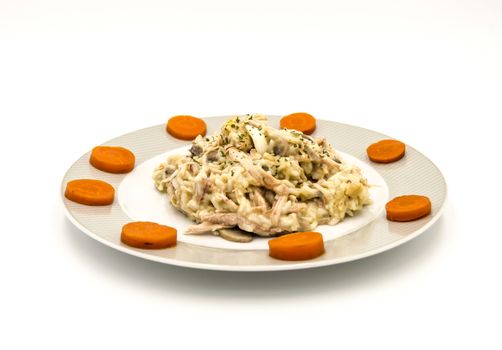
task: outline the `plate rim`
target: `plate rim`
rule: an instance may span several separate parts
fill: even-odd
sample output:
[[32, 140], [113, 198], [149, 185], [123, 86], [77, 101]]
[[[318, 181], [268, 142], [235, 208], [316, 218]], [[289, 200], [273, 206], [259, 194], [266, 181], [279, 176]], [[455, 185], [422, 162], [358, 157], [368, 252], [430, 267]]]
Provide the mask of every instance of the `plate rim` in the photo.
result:
[[[63, 207], [65, 215], [72, 224], [89, 237], [107, 246], [123, 253], [147, 260], [173, 266], [197, 269], [217, 271], [240, 272], [265, 272], [282, 271], [301, 270], [335, 265], [357, 260], [376, 255], [397, 247], [410, 241], [423, 233], [436, 223], [443, 214], [448, 198], [448, 185], [443, 174], [437, 165], [421, 152], [407, 143], [405, 144], [433, 165], [443, 179], [444, 189], [444, 194], [443, 201], [440, 207], [427, 223], [418, 229], [398, 240], [364, 252], [343, 257], [323, 260], [309, 260], [289, 262], [284, 262], [284, 264], [270, 265], [265, 264], [253, 265], [231, 265], [180, 260], [168, 257], [149, 254], [145, 252], [117, 244], [104, 238], [93, 232], [80, 223], [71, 213], [65, 202], [64, 191], [66, 183], [65, 179], [70, 171], [90, 150], [86, 151], [68, 167], [61, 180], [60, 200]], [[356, 125], [320, 118], [315, 118], [320, 121], [334, 123], [349, 127], [353, 127], [381, 135], [390, 139], [395, 139], [385, 134], [363, 127]], [[126, 136], [144, 130], [156, 127], [163, 127], [166, 123], [162, 123], [138, 129], [115, 137], [102, 143], [104, 144], [117, 138]], [[202, 119], [227, 118], [243, 114], [234, 114], [236, 115], [214, 116], [203, 117]], [[240, 250], [226, 249], [230, 251], [243, 252], [250, 251], [257, 252], [253, 249], [247, 250]], [[190, 244], [178, 241], [178, 245], [190, 245]], [[281, 117], [277, 115], [264, 114], [270, 117]], [[357, 230], [346, 235], [359, 231]], [[372, 222], [378, 219], [376, 217]]]
[[[128, 255], [168, 265], [189, 268], [217, 271], [240, 272], [265, 272], [282, 271], [301, 270], [313, 268], [330, 266], [362, 259], [376, 255], [397, 247], [408, 242], [420, 235], [436, 223], [443, 213], [448, 198], [446, 194], [445, 200], [435, 216], [425, 225], [402, 239], [381, 247], [360, 254], [332, 260], [307, 260], [293, 263], [289, 263], [278, 265], [226, 265], [191, 262], [164, 257], [160, 257], [148, 254], [119, 245], [116, 245], [94, 233], [79, 223], [69, 212], [67, 207], [63, 204], [64, 210], [67, 218], [79, 229], [91, 238], [105, 245]], [[188, 244], [182, 242], [180, 244]]]

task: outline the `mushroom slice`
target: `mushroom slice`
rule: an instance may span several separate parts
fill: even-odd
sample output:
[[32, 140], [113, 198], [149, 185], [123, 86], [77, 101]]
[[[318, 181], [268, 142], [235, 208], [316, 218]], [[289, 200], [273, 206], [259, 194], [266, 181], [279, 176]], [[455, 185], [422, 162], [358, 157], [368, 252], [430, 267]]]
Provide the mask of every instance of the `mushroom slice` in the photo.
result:
[[228, 228], [226, 229], [221, 229], [217, 231], [215, 231], [220, 237], [232, 242], [245, 243], [252, 241], [253, 238], [251, 233], [246, 232], [238, 229]]

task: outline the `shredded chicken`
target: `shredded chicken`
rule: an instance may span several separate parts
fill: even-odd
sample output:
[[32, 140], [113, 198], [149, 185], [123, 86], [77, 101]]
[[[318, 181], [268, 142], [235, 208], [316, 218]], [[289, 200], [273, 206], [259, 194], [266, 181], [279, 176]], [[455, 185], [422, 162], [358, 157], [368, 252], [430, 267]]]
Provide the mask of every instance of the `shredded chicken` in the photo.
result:
[[[259, 114], [233, 117], [226, 122], [219, 133], [206, 138], [199, 136], [194, 140], [189, 154], [172, 156], [157, 167], [153, 175], [156, 188], [167, 195], [171, 204], [197, 223], [187, 230], [186, 234], [201, 234], [210, 233], [218, 235], [220, 230], [232, 228], [254, 233], [261, 236], [273, 236], [288, 232], [314, 230], [320, 224], [334, 225], [371, 203], [367, 182], [358, 167], [345, 163], [331, 145], [323, 138], [315, 139], [298, 131], [286, 129], [279, 130], [268, 126], [266, 117]], [[238, 235], [224, 234], [227, 239], [239, 240]]]

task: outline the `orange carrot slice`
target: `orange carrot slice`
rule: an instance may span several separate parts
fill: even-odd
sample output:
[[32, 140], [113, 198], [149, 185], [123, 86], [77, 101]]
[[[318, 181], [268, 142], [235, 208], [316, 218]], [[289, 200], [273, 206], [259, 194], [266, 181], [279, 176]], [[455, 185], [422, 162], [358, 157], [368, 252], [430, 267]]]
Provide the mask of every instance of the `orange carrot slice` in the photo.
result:
[[95, 206], [101, 206], [113, 203], [115, 192], [114, 188], [106, 182], [100, 180], [86, 179], [78, 179], [67, 182], [65, 193], [65, 197], [71, 201], [86, 205]]
[[316, 119], [311, 115], [307, 113], [299, 112], [301, 113], [295, 113], [284, 116], [280, 121], [280, 127], [282, 128], [293, 129], [304, 133], [305, 134], [312, 134], [316, 127]]
[[419, 195], [404, 195], [393, 199], [386, 204], [387, 219], [391, 221], [397, 221], [402, 222], [415, 220], [423, 217], [427, 215], [431, 212], [431, 207], [432, 207], [430, 199], [428, 197]]
[[121, 241], [126, 244], [135, 248], [150, 249], [160, 249], [175, 246], [177, 242], [177, 231], [175, 228], [151, 222], [145, 222], [139, 221], [137, 222], [133, 222], [123, 225], [121, 233]]
[[167, 132], [173, 136], [180, 139], [185, 140], [193, 140], [199, 135], [205, 136], [207, 130], [206, 123], [201, 119], [196, 117], [185, 115], [179, 115], [173, 117], [169, 119], [166, 128]]
[[109, 146], [98, 146], [93, 148], [89, 161], [94, 167], [100, 170], [111, 173], [127, 173], [134, 169], [135, 161], [135, 156], [131, 151], [123, 147]]
[[367, 154], [370, 160], [374, 162], [381, 163], [390, 163], [401, 159], [405, 154], [405, 144], [397, 140], [392, 140], [382, 140], [369, 146], [367, 149]]
[[272, 239], [268, 241], [269, 247], [269, 255], [274, 258], [278, 259], [291, 261], [312, 259], [324, 254], [324, 244], [322, 235], [317, 232], [298, 232], [296, 233], [288, 234]]

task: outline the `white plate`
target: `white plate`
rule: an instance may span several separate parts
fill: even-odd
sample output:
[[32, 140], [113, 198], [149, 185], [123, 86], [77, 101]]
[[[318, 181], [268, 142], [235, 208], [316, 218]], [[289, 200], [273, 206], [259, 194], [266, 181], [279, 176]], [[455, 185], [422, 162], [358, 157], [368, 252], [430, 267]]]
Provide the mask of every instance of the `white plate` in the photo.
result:
[[[340, 224], [333, 226], [321, 225], [316, 230], [324, 234], [326, 253], [317, 259], [298, 262], [286, 262], [273, 259], [268, 256], [267, 238], [255, 238], [251, 243], [240, 243], [230, 242], [214, 236], [191, 236], [182, 234], [191, 222], [168, 204], [167, 196], [156, 191], [151, 178], [154, 167], [166, 159], [168, 154], [187, 151], [190, 142], [174, 139], [165, 132], [165, 124], [136, 131], [111, 140], [104, 144], [128, 147], [136, 154], [137, 162], [135, 170], [128, 174], [109, 174], [93, 168], [88, 162], [89, 153], [84, 154], [68, 171], [63, 180], [61, 190], [68, 218], [79, 228], [93, 238], [109, 246], [132, 255], [164, 263], [181, 266], [217, 270], [249, 271], [288, 270], [330, 265], [369, 256], [389, 249], [405, 242], [421, 233], [436, 221], [440, 214], [446, 198], [446, 186], [443, 176], [433, 163], [408, 145], [406, 156], [398, 162], [383, 165], [369, 162], [365, 152], [368, 145], [387, 136], [365, 129], [320, 119], [314, 137], [324, 136], [341, 154], [346, 161], [358, 165], [373, 186], [371, 192], [374, 203], [353, 217], [348, 217]], [[120, 242], [120, 232], [123, 224], [136, 220], [153, 221], [170, 225], [178, 228], [178, 246], [163, 250], [142, 250], [129, 247]], [[107, 181], [117, 189], [116, 200], [112, 206], [90, 207], [71, 202], [64, 197], [64, 190], [67, 182], [78, 178], [93, 178]], [[404, 194], [421, 194], [430, 197], [433, 206], [431, 215], [416, 221], [405, 223], [390, 222], [385, 219], [384, 204], [392, 197]], [[207, 118], [208, 134], [216, 132], [229, 117]], [[269, 116], [269, 124], [278, 128], [279, 117]]]
[[[133, 221], [150, 221], [175, 227], [178, 231], [178, 241], [207, 247], [242, 250], [268, 250], [268, 238], [257, 237], [248, 243], [241, 243], [231, 242], [212, 235], [184, 235], [185, 230], [193, 223], [187, 217], [170, 205], [166, 194], [159, 193], [153, 185], [152, 173], [159, 164], [165, 161], [168, 156], [174, 154], [188, 154], [189, 145], [166, 152], [150, 159], [138, 166], [122, 180], [118, 189], [118, 199], [120, 207]], [[373, 203], [362, 210], [353, 217], [348, 218], [335, 226], [321, 225], [316, 230], [322, 233], [325, 241], [329, 241], [353, 232], [371, 222], [380, 214], [388, 200], [388, 189], [384, 180], [372, 167], [356, 158], [342, 152], [339, 152], [342, 159], [347, 162], [359, 166], [371, 185], [370, 192]]]

